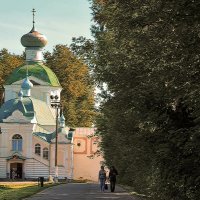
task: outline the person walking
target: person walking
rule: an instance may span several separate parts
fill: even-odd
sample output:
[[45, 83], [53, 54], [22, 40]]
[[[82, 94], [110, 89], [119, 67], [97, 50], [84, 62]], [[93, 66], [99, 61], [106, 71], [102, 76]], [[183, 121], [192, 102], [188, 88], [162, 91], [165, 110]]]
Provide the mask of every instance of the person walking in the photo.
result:
[[100, 190], [104, 192], [105, 188], [106, 175], [106, 171], [104, 170], [104, 166], [101, 166], [101, 168], [99, 172], [98, 178], [100, 183]]
[[116, 177], [118, 174], [118, 172], [114, 166], [111, 166], [110, 169], [109, 173], [110, 187], [111, 192], [114, 192], [115, 191]]

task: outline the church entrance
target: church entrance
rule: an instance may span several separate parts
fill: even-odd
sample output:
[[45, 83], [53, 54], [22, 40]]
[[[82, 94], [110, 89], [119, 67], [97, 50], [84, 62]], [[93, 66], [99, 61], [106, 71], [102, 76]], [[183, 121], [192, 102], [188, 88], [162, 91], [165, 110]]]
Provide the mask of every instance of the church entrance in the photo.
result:
[[14, 176], [14, 179], [22, 179], [22, 163], [11, 163], [10, 166], [10, 177], [12, 180]]

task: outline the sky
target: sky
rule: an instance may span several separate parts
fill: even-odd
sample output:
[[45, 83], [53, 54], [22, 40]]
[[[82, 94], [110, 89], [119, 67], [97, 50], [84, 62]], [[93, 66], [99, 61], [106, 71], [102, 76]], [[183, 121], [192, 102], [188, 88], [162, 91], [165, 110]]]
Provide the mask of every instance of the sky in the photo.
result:
[[36, 10], [35, 17], [35, 27], [37, 31], [45, 35], [48, 39], [48, 43], [44, 49], [44, 50], [48, 51], [52, 51], [55, 45], [60, 44], [65, 44], [70, 45], [72, 37], [76, 37], [83, 36], [87, 38], [92, 38], [91, 34], [90, 29], [92, 22], [92, 18], [90, 6], [88, 0], [0, 0], [0, 50], [5, 47], [10, 52], [16, 54], [20, 54], [24, 51], [24, 47], [21, 44], [20, 40], [22, 36], [27, 33], [32, 29], [32, 25], [33, 17], [31, 12], [33, 8]]

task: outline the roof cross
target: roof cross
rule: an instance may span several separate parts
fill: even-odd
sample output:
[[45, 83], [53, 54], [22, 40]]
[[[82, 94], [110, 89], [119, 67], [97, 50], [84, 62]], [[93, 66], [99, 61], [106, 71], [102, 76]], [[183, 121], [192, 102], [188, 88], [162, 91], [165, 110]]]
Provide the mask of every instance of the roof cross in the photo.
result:
[[32, 12], [33, 14], [33, 29], [35, 29], [34, 25], [35, 23], [35, 14], [36, 10], [33, 8]]

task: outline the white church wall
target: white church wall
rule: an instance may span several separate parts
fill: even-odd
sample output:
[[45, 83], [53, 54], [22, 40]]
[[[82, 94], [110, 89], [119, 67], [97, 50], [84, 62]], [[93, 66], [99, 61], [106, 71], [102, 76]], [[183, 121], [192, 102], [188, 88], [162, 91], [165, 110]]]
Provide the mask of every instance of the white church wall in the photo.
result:
[[6, 176], [6, 159], [5, 158], [1, 158], [0, 156], [0, 178], [6, 178], [7, 174]]
[[17, 162], [18, 163], [24, 163], [24, 161], [20, 160], [5, 160], [10, 156], [12, 156], [15, 151], [13, 151], [12, 146], [12, 137], [16, 134], [17, 134], [21, 135], [23, 140], [22, 145], [22, 151], [20, 151], [18, 152], [27, 159], [32, 157], [32, 132], [33, 124], [29, 124], [9, 123], [1, 123], [1, 127], [2, 133], [0, 136], [0, 178], [5, 178], [8, 176], [6, 175], [10, 173], [10, 164], [13, 163]]
[[[7, 127], [6, 129], [5, 124], [1, 124], [3, 123], [0, 124], [2, 133], [1, 132], [0, 139], [0, 157], [5, 157], [3, 158], [7, 157], [8, 153], [8, 148], [7, 144], [8, 144], [8, 140]], [[5, 142], [6, 140], [7, 142]]]
[[[66, 177], [71, 179], [71, 173], [72, 175], [71, 168], [71, 161], [72, 163], [71, 154], [71, 145], [73, 144], [66, 144], [62, 143], [64, 144], [58, 144], [57, 165], [58, 163], [58, 174], [59, 178], [63, 179], [66, 178]], [[50, 174], [53, 176], [55, 176], [55, 144], [53, 143], [51, 144], [50, 153], [51, 157], [50, 162]]]
[[29, 158], [32, 157], [32, 134], [33, 124], [20, 124], [8, 123], [6, 124], [7, 128], [7, 134], [4, 134], [8, 136], [8, 145], [7, 143], [8, 151], [8, 156], [13, 152], [12, 147], [12, 137], [16, 134], [17, 134], [21, 135], [23, 140], [22, 145], [22, 149], [21, 154], [25, 157]]
[[28, 179], [36, 179], [41, 176], [42, 176], [47, 179], [49, 176], [49, 166], [34, 159], [28, 159], [27, 161], [26, 159], [25, 166], [25, 177]]
[[[45, 164], [43, 165], [49, 166], [50, 164], [50, 144], [48, 142], [44, 141], [38, 137], [37, 136], [33, 136], [32, 152], [33, 158], [39, 162]], [[43, 150], [44, 148], [48, 148], [49, 152], [49, 158], [48, 160], [44, 158], [43, 157]], [[40, 144], [41, 146], [41, 151], [40, 155], [35, 154], [35, 146], [36, 144]]]

